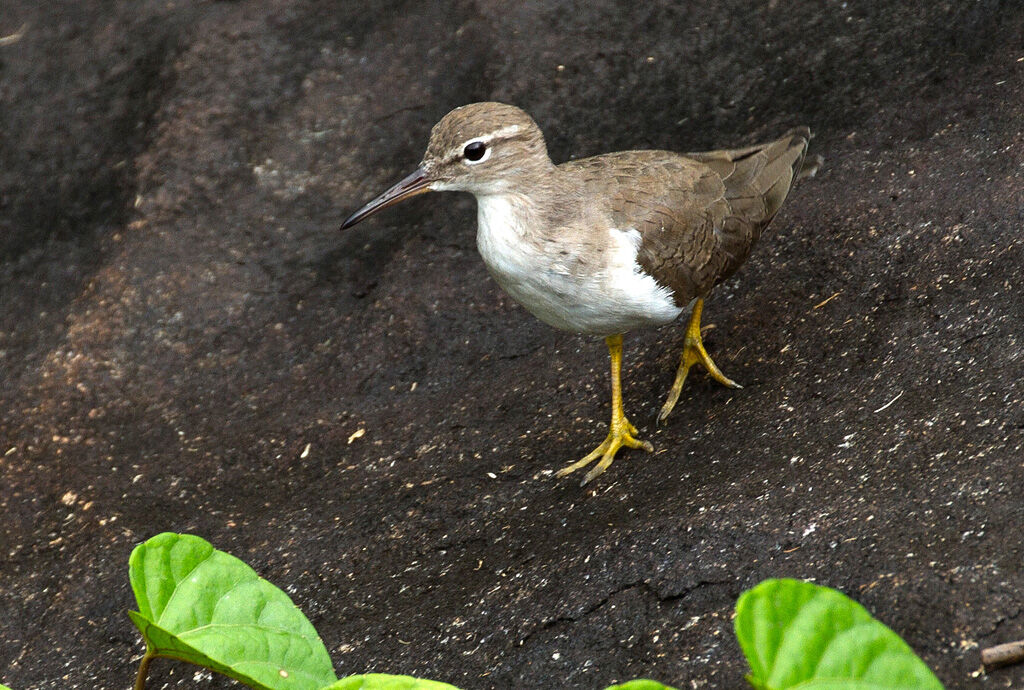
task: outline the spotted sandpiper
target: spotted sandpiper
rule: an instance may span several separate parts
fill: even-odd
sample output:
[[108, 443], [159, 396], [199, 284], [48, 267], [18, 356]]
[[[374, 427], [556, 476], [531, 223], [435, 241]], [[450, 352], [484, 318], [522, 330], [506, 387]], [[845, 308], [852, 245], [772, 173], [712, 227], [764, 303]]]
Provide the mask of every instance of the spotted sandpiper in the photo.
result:
[[703, 301], [715, 285], [735, 273], [802, 173], [810, 131], [801, 126], [768, 143], [738, 149], [684, 154], [655, 150], [616, 152], [556, 165], [550, 160], [541, 130], [527, 113], [511, 105], [485, 101], [454, 109], [435, 125], [419, 168], [350, 216], [342, 225], [342, 230], [401, 200], [429, 191], [465, 191], [474, 194], [478, 203], [477, 246], [490, 273], [501, 287], [539, 319], [556, 328], [605, 337], [611, 360], [612, 416], [608, 437], [588, 455], [558, 471], [560, 477], [598, 461], [585, 476], [583, 485], [607, 470], [621, 446], [653, 450], [624, 415], [621, 390], [622, 333], [640, 327], [668, 324], [689, 308], [690, 314], [680, 366], [658, 419], [662, 422], [675, 406], [690, 367], [700, 362], [715, 380], [731, 388], [741, 387], [719, 371], [702, 344], [700, 323]]

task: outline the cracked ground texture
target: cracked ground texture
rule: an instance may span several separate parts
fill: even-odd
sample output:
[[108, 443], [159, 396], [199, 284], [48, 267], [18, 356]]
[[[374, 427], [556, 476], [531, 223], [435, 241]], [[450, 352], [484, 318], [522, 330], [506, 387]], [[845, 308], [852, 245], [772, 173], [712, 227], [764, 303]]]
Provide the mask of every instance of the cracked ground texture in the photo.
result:
[[[322, 634], [340, 675], [368, 671], [417, 674], [469, 688], [594, 688], [644, 675], [684, 688], [741, 688], [746, 668], [731, 630], [731, 608], [741, 591], [770, 576], [806, 577], [845, 591], [903, 636], [950, 688], [1023, 687], [1024, 666], [980, 675], [979, 647], [1023, 638], [1024, 382], [1024, 7], [1009, 0], [949, 2], [650, 2], [628, 9], [615, 3], [214, 2], [6, 0], [0, 13], [0, 35], [24, 34], [0, 45], [0, 681], [18, 690], [128, 687], [143, 647], [123, 611], [132, 606], [126, 562], [133, 545], [163, 530], [198, 533], [288, 591]], [[657, 453], [623, 452], [607, 474], [585, 489], [551, 474], [602, 439], [608, 412], [607, 355], [600, 341], [554, 332], [512, 303], [490, 280], [475, 250], [472, 198], [427, 194], [340, 234], [339, 221], [418, 163], [432, 124], [455, 105], [487, 99], [516, 103], [538, 119], [557, 161], [625, 148], [692, 150], [750, 143], [807, 123], [825, 167], [797, 188], [747, 264], [705, 306], [709, 352], [745, 389], [732, 392], [694, 374], [666, 426], [653, 422], [674, 373], [685, 324], [626, 335], [625, 406]], [[154, 663], [150, 688], [232, 687], [176, 662]]]

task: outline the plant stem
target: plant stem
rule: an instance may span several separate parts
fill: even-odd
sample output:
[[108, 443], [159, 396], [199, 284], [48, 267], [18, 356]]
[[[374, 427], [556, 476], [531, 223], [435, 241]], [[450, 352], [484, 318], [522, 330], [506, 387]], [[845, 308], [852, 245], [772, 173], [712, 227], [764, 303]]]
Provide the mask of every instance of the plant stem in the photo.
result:
[[137, 675], [134, 690], [145, 690], [146, 678], [147, 680], [149, 664], [156, 654], [153, 654], [151, 648], [147, 646], [146, 652], [142, 658]]

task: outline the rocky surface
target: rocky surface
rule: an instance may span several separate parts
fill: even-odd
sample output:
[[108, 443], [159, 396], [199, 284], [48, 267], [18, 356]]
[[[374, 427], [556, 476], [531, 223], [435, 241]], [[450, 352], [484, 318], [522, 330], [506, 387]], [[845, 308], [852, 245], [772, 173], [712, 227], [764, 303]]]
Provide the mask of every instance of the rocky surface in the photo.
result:
[[[23, 34], [0, 48], [0, 681], [18, 690], [129, 687], [142, 647], [124, 612], [133, 605], [125, 571], [132, 546], [160, 531], [194, 532], [244, 559], [291, 594], [321, 632], [341, 675], [369, 670], [416, 674], [471, 688], [593, 688], [644, 675], [684, 688], [740, 688], [745, 668], [729, 619], [738, 593], [768, 576], [807, 577], [847, 592], [902, 635], [950, 688], [1021, 687], [1024, 667], [980, 674], [978, 647], [1023, 638], [1024, 324], [1024, 8], [1008, 0], [952, 2], [651, 2], [627, 11], [615, 3], [400, 3], [96, 1], [61, 3], [7, 0], [0, 15], [0, 35]], [[707, 304], [708, 346], [724, 371], [747, 387], [731, 392], [696, 374], [665, 427], [653, 424], [682, 346], [683, 325], [626, 337], [626, 408], [658, 452], [623, 452], [607, 474], [585, 489], [551, 474], [604, 438], [608, 399], [604, 344], [549, 330], [499, 292], [475, 253], [472, 198], [429, 194], [339, 234], [339, 220], [417, 164], [432, 124], [453, 106], [485, 98], [517, 103], [539, 120], [556, 161], [624, 148], [694, 149], [748, 143], [801, 123], [812, 126], [825, 168], [797, 189], [747, 266]], [[157, 661], [150, 688], [231, 687], [182, 663]]]

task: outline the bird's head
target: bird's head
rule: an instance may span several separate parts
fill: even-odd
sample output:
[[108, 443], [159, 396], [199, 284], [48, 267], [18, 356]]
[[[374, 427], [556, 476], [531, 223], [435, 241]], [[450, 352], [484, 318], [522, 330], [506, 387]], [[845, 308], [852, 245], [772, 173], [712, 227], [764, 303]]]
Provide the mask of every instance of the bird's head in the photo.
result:
[[429, 191], [466, 191], [478, 195], [501, 194], [534, 175], [542, 175], [553, 167], [540, 129], [528, 114], [514, 106], [493, 102], [482, 102], [456, 108], [443, 117], [433, 128], [428, 146], [419, 168], [350, 216], [342, 225], [342, 229], [350, 227], [373, 213], [409, 197]]

